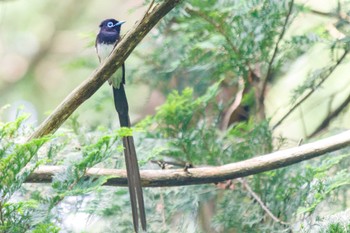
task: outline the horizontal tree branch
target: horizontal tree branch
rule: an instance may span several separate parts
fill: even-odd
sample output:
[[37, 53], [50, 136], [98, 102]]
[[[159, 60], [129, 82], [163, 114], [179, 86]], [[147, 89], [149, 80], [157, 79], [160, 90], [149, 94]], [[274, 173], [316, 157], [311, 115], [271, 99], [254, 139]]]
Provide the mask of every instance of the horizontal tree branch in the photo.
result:
[[[313, 158], [345, 147], [350, 146], [350, 130], [342, 133], [314, 142], [300, 146], [256, 157], [246, 160], [221, 166], [211, 167], [205, 167], [191, 168], [186, 170], [182, 169], [156, 170], [140, 170], [141, 175], [142, 185], [146, 187], [175, 186], [189, 185], [221, 182], [222, 181], [251, 175], [283, 167]], [[95, 168], [91, 168], [86, 173], [87, 177], [111, 176], [105, 184], [112, 186], [127, 186], [126, 170]], [[29, 176], [26, 182], [37, 183], [47, 183], [51, 182], [54, 175], [60, 172], [64, 172], [66, 168], [62, 166], [40, 166], [33, 174]]]
[[171, 10], [181, 1], [179, 0], [166, 0], [159, 4], [155, 5], [151, 10], [151, 12], [146, 12], [142, 20], [129, 32], [123, 37], [111, 54], [99, 68], [91, 74], [91, 76], [82, 83], [66, 97], [63, 101], [37, 129], [33, 133], [28, 140], [41, 137], [48, 134], [54, 133], [82, 103], [92, 96], [123, 63], [134, 49], [153, 27]]

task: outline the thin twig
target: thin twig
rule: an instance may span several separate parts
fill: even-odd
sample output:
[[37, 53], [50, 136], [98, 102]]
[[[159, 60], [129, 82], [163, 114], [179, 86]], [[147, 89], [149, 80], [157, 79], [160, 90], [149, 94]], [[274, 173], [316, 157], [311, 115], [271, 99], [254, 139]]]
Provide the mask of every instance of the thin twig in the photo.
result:
[[160, 200], [162, 207], [161, 205], [161, 209], [160, 212], [161, 210], [162, 222], [163, 230], [166, 231], [166, 225], [167, 227], [166, 223], [165, 208], [165, 204], [163, 192], [160, 192]]
[[338, 116], [348, 105], [349, 107], [350, 101], [350, 93], [349, 95], [338, 107], [325, 118], [322, 122], [314, 131], [314, 132], [309, 135], [308, 138], [312, 138], [313, 137], [323, 130], [324, 128], [328, 127], [328, 126], [332, 120]]
[[[239, 57], [242, 58], [242, 56], [238, 49], [233, 43], [231, 40], [231, 39], [230, 35], [227, 34], [220, 24], [218, 24], [211, 18], [206, 14], [197, 10], [192, 9], [188, 7], [185, 10], [190, 14], [196, 15], [200, 17], [206, 21], [213, 26], [216, 30], [218, 32], [223, 36], [231, 48], [234, 53]], [[248, 61], [245, 61], [245, 64], [250, 72], [256, 77], [260, 77], [252, 70], [251, 66]]]
[[262, 106], [264, 102], [264, 99], [267, 85], [271, 77], [270, 78], [273, 68], [273, 64], [276, 58], [277, 54], [279, 50], [279, 46], [285, 34], [290, 17], [292, 13], [294, 4], [294, 0], [291, 0], [289, 5], [289, 9], [286, 16], [282, 29], [282, 30], [278, 38], [271, 58], [269, 62], [268, 67], [267, 73], [265, 79], [264, 79], [261, 91], [259, 100], [260, 102], [260, 106]]
[[304, 115], [302, 109], [303, 108], [299, 108], [300, 118], [301, 123], [303, 132], [303, 135], [306, 136], [307, 134], [307, 127], [305, 123], [305, 120]]
[[239, 89], [237, 93], [233, 102], [228, 109], [223, 118], [222, 126], [221, 128], [222, 130], [226, 130], [228, 128], [230, 121], [230, 119], [234, 111], [238, 108], [241, 103], [243, 95], [244, 89], [244, 82], [243, 78], [239, 78], [238, 83], [238, 87]]
[[240, 178], [238, 179], [237, 179], [243, 186], [248, 192], [259, 204], [264, 211], [270, 216], [272, 220], [278, 223], [285, 225], [290, 225], [290, 223], [285, 222], [276, 217], [269, 209], [261, 199], [252, 189], [249, 185], [244, 178]]
[[147, 10], [145, 15], [150, 13], [151, 10], [154, 4], [155, 0], [152, 0]]
[[[165, 190], [161, 187], [159, 187], [160, 193], [160, 207], [159, 211], [161, 212], [162, 220], [162, 224], [164, 231], [166, 228], [166, 224], [165, 209], [165, 205], [164, 196], [162, 191]], [[152, 162], [158, 164], [162, 170], [167, 169], [167, 168], [164, 161], [160, 161], [152, 160]]]
[[223, 36], [230, 46], [233, 51], [239, 56], [240, 56], [239, 50], [235, 46], [232, 42], [230, 37], [221, 26], [221, 25], [216, 23], [209, 15], [197, 10], [187, 7], [185, 10], [189, 13], [195, 15], [196, 15], [203, 19], [215, 28], [217, 32], [218, 32]]
[[324, 12], [312, 9], [308, 10], [313, 14], [314, 14], [327, 17], [336, 18], [350, 22], [350, 16], [345, 12], [337, 11], [337, 13], [329, 12]]
[[338, 66], [342, 63], [349, 51], [350, 50], [345, 50], [341, 57], [338, 60], [335, 65], [330, 68], [328, 73], [326, 74], [324, 78], [322, 78], [320, 82], [313, 88], [302, 98], [282, 117], [273, 127], [273, 129], [277, 128], [289, 115], [293, 112], [306, 100], [328, 79]]
[[152, 0], [144, 14], [143, 18], [142, 19], [143, 21], [146, 17], [147, 16], [150, 14], [151, 10], [152, 6], [153, 7], [155, 0]]

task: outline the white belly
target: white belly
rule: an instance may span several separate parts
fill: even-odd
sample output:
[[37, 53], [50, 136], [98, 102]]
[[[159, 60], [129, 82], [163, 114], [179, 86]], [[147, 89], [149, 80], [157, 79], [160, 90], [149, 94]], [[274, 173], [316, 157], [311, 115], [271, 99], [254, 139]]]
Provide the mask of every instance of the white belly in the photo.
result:
[[[110, 55], [114, 47], [114, 44], [97, 44], [97, 52], [101, 63]], [[119, 88], [120, 84], [122, 81], [122, 75], [118, 75], [114, 74], [109, 78], [108, 83], [111, 85], [116, 88]]]
[[114, 47], [114, 44], [97, 44], [97, 52], [101, 63], [102, 62], [111, 54], [111, 53]]

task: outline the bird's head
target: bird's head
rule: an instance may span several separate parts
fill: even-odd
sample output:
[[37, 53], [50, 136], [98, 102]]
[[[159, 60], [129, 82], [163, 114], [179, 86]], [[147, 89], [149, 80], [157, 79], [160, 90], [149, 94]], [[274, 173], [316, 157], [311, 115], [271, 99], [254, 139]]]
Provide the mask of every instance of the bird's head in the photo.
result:
[[114, 19], [107, 19], [103, 21], [102, 21], [100, 25], [99, 26], [101, 31], [111, 32], [115, 32], [119, 33], [121, 28], [121, 25], [126, 22], [124, 21], [118, 21]]

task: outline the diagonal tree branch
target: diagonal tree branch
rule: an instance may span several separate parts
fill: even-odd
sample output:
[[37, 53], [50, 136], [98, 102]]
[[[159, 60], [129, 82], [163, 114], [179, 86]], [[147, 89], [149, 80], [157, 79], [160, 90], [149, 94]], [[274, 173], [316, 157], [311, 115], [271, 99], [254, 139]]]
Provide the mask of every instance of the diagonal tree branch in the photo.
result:
[[[279, 151], [238, 162], [221, 166], [213, 167], [190, 168], [185, 171], [184, 169], [160, 170], [141, 170], [140, 173], [143, 187], [179, 186], [184, 185], [189, 185], [221, 182], [225, 180], [233, 179], [247, 176], [283, 167], [320, 156], [326, 153], [331, 152], [350, 146], [350, 130], [344, 132], [331, 137], [297, 147]], [[91, 168], [86, 173], [87, 177], [111, 176], [104, 185], [117, 186], [127, 186], [126, 170]], [[63, 172], [67, 169], [62, 166], [41, 166], [32, 174], [28, 178], [26, 182], [39, 183], [47, 183], [52, 181], [52, 178], [56, 173]]]
[[243, 78], [239, 78], [238, 81], [238, 90], [237, 92], [234, 100], [230, 106], [225, 113], [222, 121], [221, 130], [227, 130], [227, 127], [228, 129], [230, 123], [230, 119], [232, 115], [237, 109], [241, 103], [243, 98], [244, 89], [245, 87]]
[[271, 79], [271, 75], [273, 68], [273, 64], [276, 58], [277, 54], [279, 50], [279, 46], [285, 34], [289, 20], [292, 14], [294, 5], [294, 0], [291, 0], [289, 4], [289, 8], [283, 25], [282, 30], [278, 38], [271, 58], [268, 64], [268, 68], [266, 76], [263, 82], [259, 100], [260, 102], [259, 106], [263, 106], [265, 98], [265, 94], [267, 85], [269, 80]]
[[94, 94], [105, 82], [121, 65], [127, 58], [134, 49], [154, 26], [170, 11], [182, 0], [166, 0], [160, 4], [154, 5], [151, 12], [146, 12], [146, 14], [140, 22], [130, 31], [126, 34], [118, 44], [112, 53], [98, 69], [92, 73], [90, 77], [82, 83], [66, 97], [63, 101], [53, 112], [36, 130], [29, 138], [28, 140], [41, 137], [48, 134], [54, 133], [80, 105]]
[[350, 102], [350, 93], [347, 98], [332, 112], [328, 115], [314, 131], [314, 132], [309, 135], [308, 138], [311, 138], [315, 136], [321, 131], [327, 127], [329, 126], [330, 122], [334, 119], [348, 106], [349, 106]]
[[277, 128], [289, 115], [293, 112], [305, 101], [327, 80], [333, 73], [339, 65], [343, 62], [350, 50], [344, 50], [343, 54], [340, 57], [334, 65], [330, 67], [328, 71], [318, 84], [313, 88], [303, 97], [296, 103], [293, 106], [272, 128], [273, 130]]
[[262, 200], [257, 193], [256, 194], [250, 186], [245, 179], [241, 178], [238, 179], [238, 180], [248, 192], [256, 201], [272, 220], [278, 223], [285, 225], [290, 225], [290, 224], [281, 220], [274, 215]]

